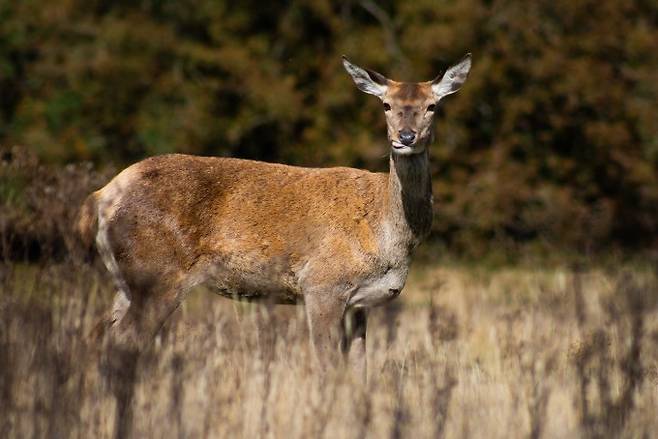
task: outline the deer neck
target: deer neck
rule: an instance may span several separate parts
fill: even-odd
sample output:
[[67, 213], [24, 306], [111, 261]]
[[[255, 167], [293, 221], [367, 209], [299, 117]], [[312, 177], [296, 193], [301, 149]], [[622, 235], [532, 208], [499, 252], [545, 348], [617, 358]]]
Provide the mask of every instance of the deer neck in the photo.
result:
[[390, 164], [387, 211], [389, 239], [396, 243], [396, 247], [404, 249], [410, 253], [430, 231], [432, 219], [432, 191], [428, 152], [426, 148], [422, 153], [410, 155], [399, 155], [392, 153], [390, 157]]

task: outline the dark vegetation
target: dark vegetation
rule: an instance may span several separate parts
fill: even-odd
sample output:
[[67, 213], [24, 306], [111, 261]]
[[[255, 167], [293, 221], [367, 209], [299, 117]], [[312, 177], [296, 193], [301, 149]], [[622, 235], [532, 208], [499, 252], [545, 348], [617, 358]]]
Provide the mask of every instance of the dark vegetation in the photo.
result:
[[[118, 168], [148, 155], [172, 152], [244, 157], [312, 166], [349, 165], [381, 170], [387, 166], [383, 117], [377, 100], [357, 92], [339, 64], [341, 54], [399, 80], [429, 80], [468, 51], [474, 52], [474, 69], [464, 89], [441, 106], [432, 158], [437, 209], [433, 237], [452, 250], [480, 256], [496, 248], [534, 244], [593, 252], [617, 246], [634, 249], [654, 246], [658, 222], [658, 56], [658, 8], [655, 2], [638, 0], [520, 2], [471, 0], [457, 2], [415, 1], [297, 1], [278, 3], [173, 0], [48, 2], [30, 1], [0, 1], [0, 145], [23, 145], [52, 167], [41, 189], [32, 188], [32, 172], [7, 174], [3, 164], [0, 197], [3, 226], [27, 243], [54, 230], [33, 216], [34, 230], [23, 236], [25, 217], [7, 218], [7, 205], [37, 214], [31, 207], [33, 197], [78, 201], [69, 191], [96, 188], [104, 179], [82, 175], [85, 168], [70, 163], [91, 160], [95, 169]], [[35, 253], [33, 247], [18, 248], [14, 242], [12, 252]], [[55, 188], [55, 194], [37, 194], [47, 187]], [[71, 175], [82, 180], [73, 185]]]
[[92, 163], [72, 163], [65, 166], [46, 165], [41, 163], [35, 155], [22, 148], [15, 147], [11, 149], [0, 149], [0, 260], [6, 263], [10, 261], [41, 262], [59, 261], [71, 257], [83, 259], [87, 256], [74, 229], [74, 222], [81, 204], [85, 197], [108, 181], [114, 170], [108, 167], [102, 173], [94, 170]]

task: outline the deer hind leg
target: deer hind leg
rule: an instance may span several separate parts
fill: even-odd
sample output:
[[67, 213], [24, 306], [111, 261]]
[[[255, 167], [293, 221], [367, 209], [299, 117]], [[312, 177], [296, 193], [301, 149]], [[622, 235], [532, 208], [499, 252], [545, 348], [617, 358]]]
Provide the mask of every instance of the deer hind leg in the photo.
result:
[[99, 214], [99, 226], [96, 238], [96, 242], [99, 253], [104, 264], [110, 273], [117, 289], [112, 306], [109, 312], [103, 314], [99, 319], [92, 330], [89, 338], [97, 342], [105, 335], [110, 328], [117, 325], [123, 318], [126, 314], [131, 303], [130, 296], [130, 291], [117, 262], [110, 244], [108, 237], [108, 229], [107, 222], [102, 212]]
[[[104, 263], [111, 274], [118, 290], [110, 312], [105, 316], [104, 325], [109, 331], [112, 343], [120, 343], [140, 349], [149, 344], [170, 314], [179, 306], [183, 294], [181, 269], [176, 263], [174, 243], [167, 239], [167, 231], [161, 231], [157, 243], [145, 252], [135, 252], [139, 238], [137, 226], [134, 222], [120, 215], [114, 217], [109, 223], [102, 208], [99, 212], [99, 226], [97, 236], [97, 247]], [[141, 224], [143, 229], [148, 229], [149, 224]]]
[[89, 338], [97, 342], [104, 337], [105, 334], [114, 326], [118, 325], [126, 314], [130, 305], [130, 300], [126, 292], [122, 290], [118, 290], [115, 295], [111, 309], [100, 317], [92, 330]]
[[115, 418], [115, 430], [114, 437], [119, 438], [132, 437], [133, 419], [134, 412], [133, 408], [136, 385], [139, 374], [138, 370], [142, 360], [142, 354], [166, 319], [176, 308], [180, 302], [178, 293], [176, 289], [172, 289], [163, 293], [156, 293], [161, 290], [145, 290], [133, 288], [132, 300], [128, 301], [121, 291], [117, 292], [111, 314], [112, 320], [109, 329], [109, 343], [103, 359], [103, 370], [110, 388], [116, 400], [117, 414]]
[[304, 300], [312, 346], [317, 364], [321, 371], [326, 371], [331, 367], [341, 363], [340, 350], [343, 328], [341, 323], [345, 308], [345, 300], [330, 293], [306, 293]]
[[352, 309], [347, 310], [344, 314], [343, 319], [343, 335], [341, 347], [349, 366], [353, 373], [355, 378], [365, 383], [367, 376], [366, 345], [367, 313], [366, 309], [362, 308]]
[[175, 287], [170, 289], [163, 288], [149, 291], [139, 290], [138, 294], [133, 294], [134, 298], [125, 312], [124, 316], [111, 327], [112, 337], [116, 342], [142, 350], [151, 343], [169, 316], [177, 309], [181, 302], [181, 290]]

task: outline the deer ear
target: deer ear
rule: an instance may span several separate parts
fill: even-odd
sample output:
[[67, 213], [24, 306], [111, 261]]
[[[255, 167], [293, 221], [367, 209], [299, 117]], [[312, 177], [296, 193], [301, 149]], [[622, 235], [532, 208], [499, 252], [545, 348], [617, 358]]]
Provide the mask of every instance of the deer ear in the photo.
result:
[[352, 63], [344, 56], [342, 58], [343, 66], [350, 75], [359, 89], [364, 92], [377, 96], [381, 98], [386, 92], [389, 80], [384, 76], [374, 71], [362, 68]]
[[457, 92], [465, 81], [471, 68], [471, 55], [469, 52], [461, 61], [449, 68], [441, 78], [438, 77], [432, 81], [432, 89], [437, 101], [450, 94]]

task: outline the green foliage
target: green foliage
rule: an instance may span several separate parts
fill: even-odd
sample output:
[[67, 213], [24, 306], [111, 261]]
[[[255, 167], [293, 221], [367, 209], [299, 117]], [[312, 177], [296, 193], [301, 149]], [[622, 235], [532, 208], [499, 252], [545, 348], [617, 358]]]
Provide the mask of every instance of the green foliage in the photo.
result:
[[350, 165], [385, 170], [387, 153], [383, 118], [378, 101], [356, 91], [339, 64], [341, 54], [399, 80], [428, 80], [470, 50], [474, 54], [474, 68], [466, 85], [457, 96], [446, 99], [437, 127], [437, 144], [432, 148], [437, 202], [436, 233], [447, 245], [477, 253], [486, 251], [490, 244], [538, 240], [590, 249], [612, 242], [651, 244], [658, 228], [658, 112], [655, 107], [658, 96], [658, 7], [654, 1], [484, 1], [361, 1], [293, 0], [282, 5], [252, 1], [232, 2], [210, 0], [82, 1], [0, 1], [0, 143], [29, 145], [45, 160], [61, 162], [84, 159], [123, 164], [148, 155], [172, 152], [235, 156], [308, 165]]

